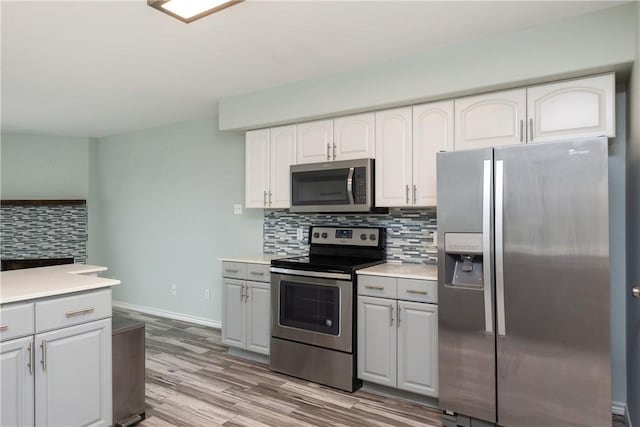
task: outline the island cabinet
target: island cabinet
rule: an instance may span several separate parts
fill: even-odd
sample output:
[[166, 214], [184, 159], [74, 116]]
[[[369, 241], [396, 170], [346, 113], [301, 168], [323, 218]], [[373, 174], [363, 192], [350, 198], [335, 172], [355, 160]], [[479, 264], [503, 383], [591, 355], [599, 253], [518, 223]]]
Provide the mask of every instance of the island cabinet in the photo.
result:
[[82, 292], [60, 297], [43, 298], [25, 303], [5, 304], [0, 308], [1, 330], [0, 340], [2, 397], [1, 395], [1, 425], [22, 426], [32, 425], [45, 426], [108, 426], [112, 424], [111, 375], [111, 289], [103, 289], [96, 291]]
[[269, 265], [224, 261], [222, 265], [222, 342], [228, 346], [268, 355], [271, 334], [270, 323], [270, 307], [271, 301]]
[[432, 397], [438, 397], [437, 289], [436, 281], [362, 275], [358, 275], [357, 321], [357, 372], [360, 379], [373, 383]]

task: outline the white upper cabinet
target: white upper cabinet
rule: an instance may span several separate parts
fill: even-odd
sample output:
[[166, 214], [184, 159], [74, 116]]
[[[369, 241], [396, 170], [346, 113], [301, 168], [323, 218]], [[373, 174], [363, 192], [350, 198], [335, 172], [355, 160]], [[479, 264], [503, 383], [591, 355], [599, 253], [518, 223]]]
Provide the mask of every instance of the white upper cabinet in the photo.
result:
[[245, 141], [246, 147], [245, 162], [245, 207], [250, 208], [290, 208], [290, 165], [295, 162], [296, 139], [296, 125], [291, 125], [246, 132]]
[[296, 136], [296, 125], [273, 127], [270, 131], [271, 136], [270, 153], [269, 178], [270, 187], [268, 197], [268, 208], [289, 208], [291, 191], [290, 186], [290, 165], [295, 164]]
[[333, 160], [345, 160], [375, 157], [375, 145], [374, 141], [375, 129], [374, 130], [375, 122], [374, 113], [361, 114], [336, 118], [334, 121], [334, 140], [335, 148], [332, 147], [332, 156]]
[[304, 123], [296, 125], [297, 135], [297, 151], [296, 164], [313, 163], [329, 161], [333, 159], [333, 120], [330, 119]]
[[297, 135], [297, 149], [296, 164], [314, 163], [365, 158], [374, 158], [375, 148], [374, 112], [355, 115], [304, 123], [296, 125]]
[[412, 107], [404, 107], [395, 109], [376, 112], [375, 117], [376, 128], [375, 135], [376, 155], [375, 188], [375, 205], [381, 207], [402, 207], [412, 205]]
[[598, 136], [615, 137], [615, 81], [614, 74], [607, 74], [598, 76], [530, 87], [527, 91], [528, 141], [534, 143], [565, 139], [571, 139]]
[[462, 98], [455, 100], [455, 138], [454, 147], [456, 151], [461, 150], [520, 144], [525, 142], [525, 118], [527, 90], [519, 89], [492, 93]]
[[436, 206], [437, 196], [436, 152], [453, 150], [454, 128], [453, 118], [454, 102], [451, 100], [413, 106], [413, 174], [413, 206]]
[[260, 208], [267, 207], [267, 190], [269, 183], [269, 161], [270, 129], [261, 129], [263, 130], [247, 131], [245, 138], [245, 177], [245, 206], [248, 208]]

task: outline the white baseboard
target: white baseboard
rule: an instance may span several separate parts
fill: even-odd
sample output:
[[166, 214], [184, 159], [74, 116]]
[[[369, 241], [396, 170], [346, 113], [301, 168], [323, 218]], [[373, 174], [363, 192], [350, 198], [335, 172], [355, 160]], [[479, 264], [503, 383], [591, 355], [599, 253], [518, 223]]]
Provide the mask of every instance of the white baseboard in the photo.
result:
[[113, 300], [112, 303], [113, 307], [136, 311], [143, 313], [157, 316], [181, 321], [219, 329], [221, 329], [221, 322], [210, 319], [164, 310], [117, 301]]
[[628, 427], [632, 427], [631, 422], [626, 404], [627, 403], [621, 402], [614, 402], [616, 401], [612, 402], [612, 414], [621, 416], [625, 419], [626, 425]]

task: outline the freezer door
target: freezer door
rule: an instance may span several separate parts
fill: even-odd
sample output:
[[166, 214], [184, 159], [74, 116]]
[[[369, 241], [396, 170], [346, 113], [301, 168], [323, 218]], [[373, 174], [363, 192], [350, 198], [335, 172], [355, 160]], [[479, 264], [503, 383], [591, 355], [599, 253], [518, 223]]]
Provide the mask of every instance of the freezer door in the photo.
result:
[[492, 246], [493, 202], [492, 189], [493, 149], [485, 149], [457, 152], [437, 153], [438, 228], [438, 289], [439, 317], [438, 321], [439, 353], [439, 406], [443, 409], [495, 423], [496, 412], [495, 371], [495, 342], [493, 308]]
[[592, 140], [550, 143], [532, 146], [495, 148], [495, 240], [498, 373], [498, 420], [499, 425], [528, 427], [551, 426], [599, 427], [612, 425], [611, 412], [610, 349], [608, 200], [607, 139], [601, 138]]

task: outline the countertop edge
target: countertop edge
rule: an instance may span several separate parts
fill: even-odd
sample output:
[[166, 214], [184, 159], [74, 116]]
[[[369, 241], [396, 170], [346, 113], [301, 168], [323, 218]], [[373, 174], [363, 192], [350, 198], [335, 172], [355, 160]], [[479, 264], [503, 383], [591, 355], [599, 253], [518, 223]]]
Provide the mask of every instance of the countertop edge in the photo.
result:
[[102, 282], [89, 285], [84, 285], [60, 289], [55, 289], [31, 293], [8, 298], [0, 298], [0, 303], [1, 305], [13, 303], [23, 302], [55, 296], [81, 292], [105, 288], [115, 286], [121, 284], [121, 280], [113, 279], [100, 278]]

